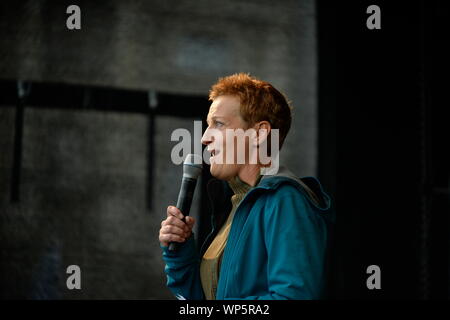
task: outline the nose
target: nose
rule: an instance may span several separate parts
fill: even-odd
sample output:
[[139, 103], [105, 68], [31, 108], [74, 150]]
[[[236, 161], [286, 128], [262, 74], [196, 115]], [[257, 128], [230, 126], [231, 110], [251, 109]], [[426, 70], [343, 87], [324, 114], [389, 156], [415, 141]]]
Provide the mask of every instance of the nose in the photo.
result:
[[205, 145], [209, 145], [213, 141], [212, 139], [212, 135], [210, 134], [209, 127], [205, 130], [205, 131], [201, 139], [201, 143]]

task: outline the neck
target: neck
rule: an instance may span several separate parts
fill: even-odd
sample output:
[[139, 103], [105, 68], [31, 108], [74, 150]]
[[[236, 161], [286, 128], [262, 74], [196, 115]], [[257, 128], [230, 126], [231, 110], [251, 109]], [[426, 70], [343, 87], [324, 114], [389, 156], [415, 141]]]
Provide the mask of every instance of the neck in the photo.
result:
[[255, 186], [258, 179], [260, 175], [260, 170], [261, 166], [256, 164], [254, 165], [246, 165], [239, 171], [238, 176], [241, 181], [253, 187]]

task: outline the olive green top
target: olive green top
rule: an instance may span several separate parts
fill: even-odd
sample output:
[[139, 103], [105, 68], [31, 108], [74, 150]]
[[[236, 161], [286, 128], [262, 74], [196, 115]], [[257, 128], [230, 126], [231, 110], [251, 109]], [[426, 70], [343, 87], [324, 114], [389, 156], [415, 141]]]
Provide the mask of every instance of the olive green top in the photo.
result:
[[231, 198], [232, 208], [227, 220], [220, 230], [203, 256], [200, 266], [200, 275], [205, 298], [208, 300], [215, 300], [215, 296], [219, 277], [221, 261], [231, 227], [235, 212], [240, 202], [251, 188], [251, 186], [242, 181], [237, 176], [232, 180], [228, 182], [228, 183], [234, 194]]

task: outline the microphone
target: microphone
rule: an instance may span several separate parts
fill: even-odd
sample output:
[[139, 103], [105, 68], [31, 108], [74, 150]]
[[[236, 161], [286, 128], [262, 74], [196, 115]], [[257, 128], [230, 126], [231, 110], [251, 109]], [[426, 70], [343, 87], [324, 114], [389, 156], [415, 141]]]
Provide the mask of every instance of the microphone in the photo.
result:
[[[188, 154], [184, 161], [183, 166], [183, 176], [176, 207], [181, 211], [184, 216], [183, 221], [185, 221], [185, 217], [189, 215], [189, 213], [195, 189], [198, 176], [202, 173], [202, 158], [197, 154]], [[172, 251], [177, 250], [179, 243], [171, 242], [169, 245], [169, 250]]]

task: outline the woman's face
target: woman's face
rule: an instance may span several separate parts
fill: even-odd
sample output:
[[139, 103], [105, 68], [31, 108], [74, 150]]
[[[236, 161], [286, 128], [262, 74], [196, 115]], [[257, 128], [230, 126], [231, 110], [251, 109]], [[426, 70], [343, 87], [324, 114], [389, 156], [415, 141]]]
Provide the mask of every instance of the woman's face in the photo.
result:
[[[210, 170], [212, 176], [222, 180], [229, 180], [237, 176], [245, 165], [237, 161], [238, 151], [241, 155], [246, 150], [237, 150], [238, 144], [233, 138], [227, 137], [226, 129], [241, 129], [246, 130], [247, 124], [242, 118], [240, 114], [240, 102], [239, 97], [228, 95], [224, 95], [216, 98], [211, 105], [209, 111], [207, 118], [208, 127], [205, 131], [201, 141], [203, 144], [207, 145], [207, 150], [211, 153], [210, 162], [211, 165]], [[231, 154], [234, 149], [234, 157], [227, 159], [227, 152]], [[244, 146], [248, 146], [247, 140]]]

